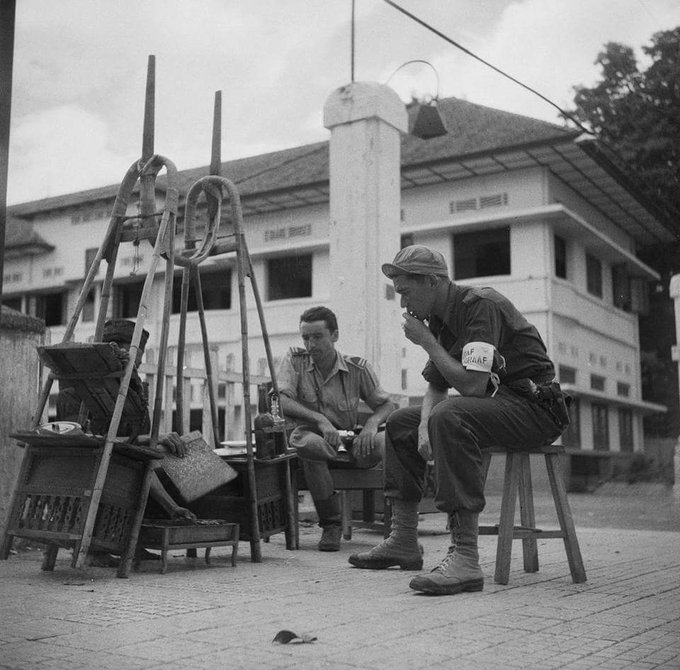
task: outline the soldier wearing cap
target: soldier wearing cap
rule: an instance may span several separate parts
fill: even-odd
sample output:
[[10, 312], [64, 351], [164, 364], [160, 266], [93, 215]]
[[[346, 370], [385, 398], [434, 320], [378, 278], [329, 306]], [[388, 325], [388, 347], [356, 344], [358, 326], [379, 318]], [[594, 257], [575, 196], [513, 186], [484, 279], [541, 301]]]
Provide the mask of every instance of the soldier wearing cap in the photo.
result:
[[383, 390], [370, 364], [363, 358], [341, 354], [335, 347], [339, 334], [336, 316], [330, 309], [321, 306], [308, 309], [300, 316], [300, 332], [305, 347], [291, 348], [280, 364], [277, 376], [281, 407], [285, 416], [294, 419], [297, 424], [289, 439], [290, 446], [295, 448], [301, 461], [306, 481], [316, 508], [322, 533], [318, 546], [319, 551], [336, 551], [340, 550], [341, 522], [340, 506], [328, 465], [340, 466], [346, 461], [337, 453], [342, 445], [339, 430], [353, 430], [357, 425], [360, 399], [364, 401], [373, 411], [351, 445], [350, 465], [361, 468], [374, 467], [381, 460], [384, 449], [384, 433], [377, 430], [394, 408], [387, 393]]
[[392, 262], [382, 265], [382, 272], [391, 279], [405, 309], [403, 327], [406, 338], [423, 349], [430, 357], [422, 373], [428, 384], [421, 407], [400, 408], [389, 417], [386, 428], [385, 495], [392, 500], [393, 517], [391, 536], [370, 551], [350, 556], [349, 562], [358, 568], [381, 569], [393, 566], [419, 571], [424, 564], [417, 540], [418, 505], [422, 497], [426, 464], [434, 462], [435, 505], [449, 516], [452, 543], [444, 560], [431, 573], [413, 578], [410, 588], [429, 594], [448, 594], [483, 590], [484, 578], [477, 551], [478, 517], [485, 505], [481, 450], [497, 444], [509, 448], [552, 443], [568, 424], [565, 404], [554, 378], [554, 368], [540, 335], [507, 298], [491, 288], [458, 285], [449, 280], [446, 262], [440, 252], [415, 244], [399, 251]]
[[[138, 444], [148, 444], [150, 425], [148, 410], [148, 395], [146, 383], [142, 382], [137, 372], [149, 334], [143, 329], [136, 357], [136, 365], [131, 378], [128, 393], [128, 399], [134, 396], [134, 403], [126, 403], [117, 433]], [[152, 473], [149, 493], [151, 510], [147, 509], [148, 515], [153, 516], [159, 513], [165, 513], [171, 518], [196, 519], [195, 515], [189, 510], [179, 505], [166, 490], [156, 473]], [[128, 361], [129, 352], [136, 323], [125, 319], [111, 319], [105, 323], [102, 338], [104, 342], [110, 343], [124, 364]], [[61, 388], [57, 398], [57, 420], [78, 421], [81, 401], [72, 387]], [[183, 457], [186, 453], [184, 444], [177, 433], [172, 432], [159, 437], [158, 444], [177, 456]], [[108, 432], [108, 420], [84, 424], [93, 434], [104, 435]], [[115, 566], [116, 560], [98, 553], [89, 557], [92, 565]], [[140, 408], [138, 413], [131, 412], [132, 405]], [[157, 557], [146, 553], [145, 558]]]

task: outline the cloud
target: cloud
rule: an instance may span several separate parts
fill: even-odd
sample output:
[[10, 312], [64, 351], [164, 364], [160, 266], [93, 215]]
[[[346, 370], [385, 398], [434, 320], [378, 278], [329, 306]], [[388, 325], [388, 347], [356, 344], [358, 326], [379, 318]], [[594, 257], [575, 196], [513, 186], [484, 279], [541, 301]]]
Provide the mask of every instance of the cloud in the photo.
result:
[[127, 161], [110, 148], [110, 137], [106, 123], [101, 119], [76, 106], [64, 105], [40, 111], [25, 117], [15, 129], [12, 136], [13, 146], [9, 167], [9, 190], [12, 194], [13, 202], [23, 202], [69, 192], [74, 181], [73, 175], [77, 174], [81, 190], [110, 183], [112, 172], [116, 172], [121, 180], [132, 161]]
[[[356, 0], [355, 49], [351, 54], [350, 0], [119, 0], [35, 0], [17, 3], [8, 200], [12, 203], [116, 183], [140, 153], [147, 57], [156, 55], [156, 119], [155, 150], [171, 159], [180, 170], [208, 164], [215, 91], [222, 90], [222, 159], [226, 160], [327, 139], [328, 131], [322, 127], [323, 106], [331, 92], [350, 81], [353, 54], [356, 80], [385, 83], [400, 65], [411, 59], [427, 59], [438, 70], [441, 96], [456, 96], [490, 106], [557, 122], [557, 112], [549, 105], [477, 62], [381, 0]], [[398, 0], [398, 4], [487, 60], [562, 105], [570, 104], [574, 84], [592, 84], [598, 74], [592, 62], [607, 41], [617, 40], [635, 47], [649, 43], [652, 33], [680, 24], [680, 4], [675, 0], [468, 0]], [[436, 81], [430, 68], [418, 64], [401, 69], [389, 82], [402, 98], [436, 93]]]

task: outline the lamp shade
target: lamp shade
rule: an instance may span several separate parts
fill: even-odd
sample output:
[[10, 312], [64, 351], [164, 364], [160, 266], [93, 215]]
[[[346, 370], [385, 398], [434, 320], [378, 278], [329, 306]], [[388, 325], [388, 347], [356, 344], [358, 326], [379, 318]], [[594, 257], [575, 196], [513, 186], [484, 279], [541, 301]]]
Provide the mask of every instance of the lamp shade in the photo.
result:
[[444, 123], [437, 106], [433, 99], [430, 103], [424, 104], [418, 102], [413, 105], [409, 115], [412, 121], [412, 125], [410, 134], [421, 139], [429, 139], [442, 136], [447, 134], [447, 130]]

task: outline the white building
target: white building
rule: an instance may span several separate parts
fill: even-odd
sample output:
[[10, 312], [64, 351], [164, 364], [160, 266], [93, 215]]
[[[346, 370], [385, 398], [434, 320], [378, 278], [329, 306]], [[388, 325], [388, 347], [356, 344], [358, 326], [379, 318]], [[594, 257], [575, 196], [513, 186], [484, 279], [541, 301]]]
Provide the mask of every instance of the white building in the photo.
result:
[[[659, 276], [635, 257], [637, 246], [674, 239], [672, 225], [637, 190], [634, 183], [599, 144], [563, 127], [453, 99], [439, 101], [450, 134], [430, 140], [402, 137], [401, 221], [395, 221], [404, 242], [424, 244], [440, 250], [448, 260], [453, 279], [465, 283], [491, 285], [507, 295], [539, 329], [558, 368], [560, 381], [577, 399], [572, 425], [563, 439], [568, 446], [616, 452], [643, 449], [642, 415], [663, 408], [642, 401], [637, 315], [646, 308], [647, 283]], [[265, 311], [274, 356], [281, 356], [289, 345], [299, 345], [298, 316], [306, 308], [317, 304], [337, 305], [345, 296], [330, 295], [328, 143], [320, 143], [224, 163], [221, 174], [235, 182], [242, 200], [248, 244]], [[118, 185], [12, 206], [6, 253], [3, 304], [45, 319], [53, 342], [60, 342], [89, 265], [103, 239]], [[209, 258], [202, 272], [208, 331], [222, 362], [240, 370], [240, 325], [233, 257]], [[120, 248], [111, 315], [134, 318], [151, 253], [149, 242]], [[425, 389], [420, 373], [425, 361], [420, 350], [404, 340], [401, 359], [401, 387], [387, 390], [417, 398]], [[249, 304], [251, 370], [265, 375], [266, 361], [252, 298]], [[85, 340], [93, 336], [99, 288], [95, 287], [88, 299], [74, 339]], [[153, 343], [161, 328], [162, 276], [154, 286], [154, 304], [146, 323]], [[189, 187], [207, 168], [180, 171], [180, 211]], [[201, 348], [197, 318], [188, 322], [188, 346]], [[169, 337], [176, 342], [178, 315], [173, 311]], [[353, 325], [340, 322], [340, 350], [343, 336]], [[164, 197], [162, 178], [157, 185], [159, 203]]]

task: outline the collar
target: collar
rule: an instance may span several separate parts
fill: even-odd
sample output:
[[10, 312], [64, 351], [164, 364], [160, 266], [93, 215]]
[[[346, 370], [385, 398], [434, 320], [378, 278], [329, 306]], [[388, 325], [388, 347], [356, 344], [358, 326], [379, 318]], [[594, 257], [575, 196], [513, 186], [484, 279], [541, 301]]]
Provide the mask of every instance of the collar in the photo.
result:
[[[348, 368], [344, 358], [336, 349], [335, 354], [335, 360], [332, 368], [328, 378], [332, 377], [334, 375], [339, 371], [348, 372]], [[321, 376], [321, 372], [316, 365], [312, 357], [310, 355], [307, 370], [312, 373], [314, 370], [318, 370]]]

